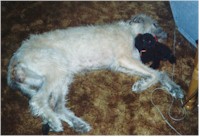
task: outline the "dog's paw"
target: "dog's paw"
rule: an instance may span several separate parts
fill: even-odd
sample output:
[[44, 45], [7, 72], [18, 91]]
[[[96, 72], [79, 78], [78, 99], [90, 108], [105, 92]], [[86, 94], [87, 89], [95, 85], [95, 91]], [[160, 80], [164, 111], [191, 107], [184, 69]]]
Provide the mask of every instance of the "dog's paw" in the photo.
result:
[[90, 131], [91, 129], [90, 125], [84, 121], [79, 118], [75, 118], [75, 120], [74, 118], [72, 122], [73, 124], [73, 129], [77, 132], [82, 133], [86, 133]]
[[138, 81], [133, 84], [132, 89], [133, 92], [138, 93], [146, 89], [145, 85], [147, 84], [145, 84], [146, 80], [144, 79], [142, 79]]
[[171, 95], [176, 98], [181, 99], [185, 96], [184, 95], [182, 90], [178, 85], [177, 87], [173, 87], [170, 91]]
[[49, 119], [48, 122], [49, 128], [50, 126], [50, 131], [58, 132], [62, 132], [63, 130], [62, 124], [60, 120], [56, 118], [57, 119]]

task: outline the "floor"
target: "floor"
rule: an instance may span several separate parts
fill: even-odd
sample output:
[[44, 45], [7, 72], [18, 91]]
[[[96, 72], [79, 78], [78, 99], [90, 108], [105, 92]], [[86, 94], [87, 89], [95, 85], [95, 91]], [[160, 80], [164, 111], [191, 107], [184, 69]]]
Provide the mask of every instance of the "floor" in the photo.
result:
[[[173, 39], [175, 26], [169, 2], [165, 1], [151, 2], [153, 1], [143, 1], [139, 2], [135, 1], [121, 2], [71, 2], [64, 1], [60, 2], [1, 2], [1, 75], [1, 135], [41, 135], [41, 119], [31, 115], [28, 106], [28, 99], [22, 95], [19, 91], [10, 89], [7, 85], [6, 79], [7, 73], [7, 66], [11, 57], [15, 51], [19, 48], [22, 41], [28, 38], [30, 34], [37, 34], [56, 29], [64, 29], [69, 27], [92, 24], [108, 23], [119, 20], [127, 20], [133, 15], [140, 13], [144, 13], [156, 19], [163, 28], [168, 34], [168, 39], [164, 42], [173, 50]], [[92, 130], [84, 135], [178, 135], [165, 122], [151, 102], [151, 96], [155, 103], [160, 109], [171, 124], [183, 135], [198, 135], [198, 109], [196, 106], [192, 111], [188, 111], [184, 120], [177, 122], [170, 119], [167, 113], [171, 102], [171, 96], [160, 90], [156, 91], [152, 97], [150, 91], [160, 86], [158, 84], [139, 94], [131, 93], [131, 86], [138, 79], [121, 73], [113, 72], [106, 70], [98, 70], [100, 71], [90, 72], [85, 74], [81, 74], [76, 76], [73, 83], [70, 87], [70, 92], [67, 105], [78, 116], [82, 118], [92, 126]], [[194, 64], [194, 60], [195, 50], [180, 33], [176, 30], [176, 53], [177, 61], [174, 72], [174, 81], [180, 85], [186, 94], [188, 89]], [[50, 135], [79, 135], [75, 132], [65, 123], [63, 123], [64, 131], [60, 133], [49, 132]], [[172, 110], [172, 115], [178, 118], [182, 116], [182, 112], [180, 108], [180, 101], [175, 101]], [[172, 73], [172, 65], [168, 62], [162, 62], [159, 70], [166, 71], [171, 77]]]

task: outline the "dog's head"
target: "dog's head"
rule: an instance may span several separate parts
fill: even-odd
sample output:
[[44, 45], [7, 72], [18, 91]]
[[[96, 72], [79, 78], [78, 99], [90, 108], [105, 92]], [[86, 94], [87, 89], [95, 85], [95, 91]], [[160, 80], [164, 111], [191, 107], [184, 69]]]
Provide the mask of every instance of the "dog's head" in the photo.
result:
[[157, 22], [150, 17], [144, 14], [141, 14], [134, 16], [129, 20], [128, 19], [128, 24], [131, 25], [132, 28], [134, 33], [136, 34], [140, 33], [144, 34], [145, 33], [151, 33], [151, 34], [156, 36], [157, 37], [159, 41], [165, 40], [167, 37], [167, 33], [163, 31], [163, 29], [159, 26]]
[[136, 38], [135, 39], [135, 46], [139, 51], [139, 52], [143, 50], [147, 51], [147, 50], [149, 51], [154, 48], [155, 48], [156, 40], [156, 38], [152, 37], [154, 36], [149, 33], [144, 33], [146, 34], [138, 34]]

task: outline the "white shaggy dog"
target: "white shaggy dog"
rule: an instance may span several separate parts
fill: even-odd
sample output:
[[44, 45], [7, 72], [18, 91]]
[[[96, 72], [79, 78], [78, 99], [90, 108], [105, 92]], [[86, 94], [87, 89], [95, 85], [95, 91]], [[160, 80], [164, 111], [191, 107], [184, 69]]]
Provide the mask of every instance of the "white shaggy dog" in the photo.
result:
[[159, 81], [163, 87], [164, 86], [169, 93], [178, 98], [183, 98], [183, 93], [179, 86], [174, 83], [165, 73], [154, 70], [142, 64], [138, 50], [134, 46], [134, 39], [138, 33], [150, 33], [157, 36], [159, 38], [166, 38], [166, 35], [154, 20], [143, 14], [132, 17], [129, 21], [121, 21], [110, 24], [90, 26], [73, 27], [62, 30], [57, 30], [38, 35], [31, 35], [29, 39], [23, 41], [22, 46], [19, 48], [10, 61], [8, 69], [8, 84], [12, 87], [18, 88], [26, 95], [30, 98], [29, 105], [33, 115], [41, 117], [44, 123], [48, 124], [52, 131], [58, 132], [63, 130], [61, 120], [66, 122], [78, 132], [84, 133], [89, 131], [91, 128], [88, 124], [81, 119], [75, 116], [69, 109], [65, 107], [65, 98], [68, 93], [68, 88], [72, 81], [74, 74], [80, 72], [87, 70], [108, 69], [125, 73], [132, 75], [138, 75], [142, 77], [139, 81], [135, 82], [132, 88], [132, 92], [141, 92]]

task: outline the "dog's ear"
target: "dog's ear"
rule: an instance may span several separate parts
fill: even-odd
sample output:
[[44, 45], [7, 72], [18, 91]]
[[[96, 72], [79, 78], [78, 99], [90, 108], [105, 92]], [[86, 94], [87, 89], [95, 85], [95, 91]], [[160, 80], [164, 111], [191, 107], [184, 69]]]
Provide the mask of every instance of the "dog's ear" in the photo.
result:
[[139, 33], [138, 33], [137, 37], [143, 37], [143, 34]]
[[130, 19], [132, 20], [129, 20], [129, 24], [131, 25], [133, 23], [144, 23], [144, 21], [143, 14], [139, 14], [139, 15], [134, 16]]
[[144, 21], [144, 19], [143, 18], [139, 16], [138, 18], [138, 16], [132, 19], [134, 23], [143, 23]]
[[137, 44], [141, 43], [143, 38], [143, 34], [141, 34], [139, 33], [135, 38], [135, 43]]
[[143, 35], [142, 34], [138, 34], [135, 38], [135, 45], [134, 45], [139, 51], [140, 52], [142, 50], [143, 46], [143, 42], [142, 38], [143, 40]]

